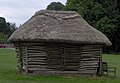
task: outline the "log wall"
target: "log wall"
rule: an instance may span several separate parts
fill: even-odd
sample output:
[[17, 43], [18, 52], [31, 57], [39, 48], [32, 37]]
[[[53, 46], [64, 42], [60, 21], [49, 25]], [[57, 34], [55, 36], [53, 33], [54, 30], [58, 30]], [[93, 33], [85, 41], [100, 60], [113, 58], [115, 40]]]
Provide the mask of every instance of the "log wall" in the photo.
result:
[[102, 49], [100, 45], [85, 45], [87, 46], [82, 46], [81, 49], [81, 58], [80, 62], [81, 68], [79, 68], [83, 70], [83, 72], [93, 73], [94, 75], [99, 73], [100, 71], [100, 65], [101, 59]]
[[70, 74], [87, 75], [97, 75], [98, 71], [100, 71], [100, 65], [101, 59], [102, 49], [101, 45], [79, 45], [63, 44], [45, 43], [17, 43], [15, 44], [18, 60], [18, 66], [20, 73], [33, 74], [38, 74], [36, 73], [43, 74]]

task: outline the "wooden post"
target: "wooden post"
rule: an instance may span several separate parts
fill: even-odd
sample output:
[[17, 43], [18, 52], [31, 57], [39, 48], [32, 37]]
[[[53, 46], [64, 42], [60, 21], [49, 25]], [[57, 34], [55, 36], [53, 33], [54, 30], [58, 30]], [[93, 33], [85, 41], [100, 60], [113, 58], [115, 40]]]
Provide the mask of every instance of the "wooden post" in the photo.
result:
[[25, 52], [24, 51], [25, 55], [24, 53], [25, 56], [26, 61], [25, 59], [26, 62], [25, 73], [28, 74], [28, 59], [27, 50], [27, 46], [24, 42], [24, 46]]
[[101, 47], [100, 59], [100, 66], [99, 69], [100, 67], [99, 75], [102, 75], [102, 49]]

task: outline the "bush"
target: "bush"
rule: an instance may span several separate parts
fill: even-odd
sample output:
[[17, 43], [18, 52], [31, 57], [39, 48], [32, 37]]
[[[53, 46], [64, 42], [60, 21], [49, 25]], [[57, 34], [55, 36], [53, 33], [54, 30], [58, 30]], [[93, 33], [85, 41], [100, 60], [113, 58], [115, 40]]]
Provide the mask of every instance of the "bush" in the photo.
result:
[[7, 37], [4, 33], [0, 33], [0, 43], [7, 43]]

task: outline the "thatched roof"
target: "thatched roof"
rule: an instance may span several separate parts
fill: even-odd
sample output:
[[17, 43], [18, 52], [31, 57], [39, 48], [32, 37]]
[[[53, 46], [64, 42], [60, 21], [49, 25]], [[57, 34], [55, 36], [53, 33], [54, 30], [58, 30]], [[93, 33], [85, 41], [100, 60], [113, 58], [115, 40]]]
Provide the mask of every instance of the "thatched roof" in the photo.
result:
[[90, 44], [103, 44], [108, 46], [112, 44], [111, 43], [107, 37], [99, 31], [94, 28], [87, 23], [78, 13], [71, 11], [56, 11], [43, 10], [36, 12], [34, 16], [33, 16], [18, 29], [13, 33], [9, 39], [10, 42], [27, 41], [45, 42], [66, 42], [73, 43]]

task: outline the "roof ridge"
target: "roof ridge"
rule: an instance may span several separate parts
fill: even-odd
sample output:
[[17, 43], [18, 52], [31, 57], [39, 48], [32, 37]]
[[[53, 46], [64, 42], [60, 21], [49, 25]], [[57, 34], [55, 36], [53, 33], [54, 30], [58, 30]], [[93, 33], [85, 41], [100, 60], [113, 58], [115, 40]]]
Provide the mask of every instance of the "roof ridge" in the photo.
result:
[[38, 11], [34, 14], [37, 15], [35, 14], [46, 13], [58, 13], [61, 14], [59, 13], [64, 14], [68, 14], [66, 13], [72, 14], [76, 14], [78, 12], [72, 11], [61, 11], [49, 10], [42, 10]]
[[[45, 10], [41, 10], [37, 12], [36, 12], [34, 16], [33, 17], [41, 15], [49, 16], [58, 20], [65, 19], [72, 19], [77, 18], [81, 18], [83, 17], [76, 12], [74, 11], [55, 11]], [[63, 14], [67, 14], [65, 13], [71, 14], [73, 15], [70, 15], [62, 17], [58, 17], [54, 15], [55, 16], [48, 14], [50, 13], [54, 13], [59, 14], [57, 13], [61, 14], [59, 13]], [[70, 12], [72, 13], [69, 13]]]

